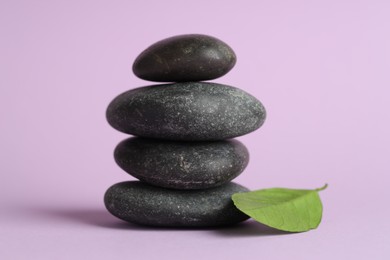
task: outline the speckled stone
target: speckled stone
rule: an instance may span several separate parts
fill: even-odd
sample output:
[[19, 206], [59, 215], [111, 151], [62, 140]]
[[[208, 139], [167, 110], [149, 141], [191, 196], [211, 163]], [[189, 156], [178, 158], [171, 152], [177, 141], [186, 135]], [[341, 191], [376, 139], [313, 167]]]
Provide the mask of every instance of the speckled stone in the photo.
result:
[[240, 89], [222, 84], [199, 82], [187, 82], [181, 83], [147, 86], [128, 91], [118, 96], [109, 104], [106, 114], [107, 119], [110, 125], [121, 132], [143, 137], [176, 140], [199, 141], [204, 140], [219, 140], [231, 138], [247, 134], [259, 128], [265, 120], [266, 112], [262, 104], [254, 97]]
[[116, 148], [114, 154], [116, 163], [125, 171], [136, 178], [140, 180], [156, 186], [175, 189], [202, 189], [220, 186], [230, 181], [236, 177], [244, 170], [248, 163], [249, 159], [249, 153], [245, 146], [237, 140], [194, 142], [167, 141], [156, 139], [134, 138], [130, 138], [121, 142]]
[[109, 212], [120, 219], [137, 224], [154, 226], [181, 227], [200, 227], [230, 225], [246, 220], [248, 217], [237, 209], [234, 205], [231, 198], [232, 194], [240, 192], [245, 192], [249, 189], [234, 183], [231, 183], [215, 188], [203, 190], [175, 190], [162, 188], [153, 186], [137, 181], [130, 181], [116, 184], [110, 187], [107, 191], [104, 198], [105, 205]]
[[140, 78], [147, 80], [161, 82], [172, 82], [199, 81], [215, 79], [224, 75], [233, 68], [236, 62], [236, 56], [232, 49], [227, 44], [216, 38], [206, 35], [191, 34], [187, 35], [181, 35], [168, 38], [158, 42], [152, 45], [142, 52], [136, 59], [133, 65], [133, 73]]

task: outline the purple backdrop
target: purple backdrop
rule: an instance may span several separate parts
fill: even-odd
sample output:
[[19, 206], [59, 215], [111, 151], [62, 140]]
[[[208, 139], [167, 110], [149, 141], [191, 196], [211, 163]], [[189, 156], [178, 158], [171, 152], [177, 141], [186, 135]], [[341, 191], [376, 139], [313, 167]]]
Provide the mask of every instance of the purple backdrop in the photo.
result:
[[[390, 119], [390, 2], [385, 0], [283, 1], [98, 1], [2, 1], [0, 5], [0, 116], [1, 120], [0, 151], [0, 259], [125, 259], [195, 259], [199, 258], [232, 259], [255, 257], [263, 259], [386, 259], [390, 257], [389, 191]], [[214, 81], [239, 87], [257, 97], [267, 107], [268, 117], [262, 129], [239, 139], [246, 144], [251, 154], [251, 160], [247, 170], [235, 181], [253, 189], [272, 187], [317, 188], [329, 182], [329, 188], [320, 194], [324, 204], [323, 222], [317, 230], [301, 234], [278, 235], [251, 221], [241, 226], [219, 230], [166, 230], [146, 229], [124, 224], [107, 213], [102, 200], [105, 190], [114, 183], [131, 178], [114, 164], [112, 152], [116, 144], [127, 136], [110, 128], [105, 119], [105, 108], [117, 94], [134, 87], [153, 84], [136, 78], [131, 71], [132, 62], [143, 49], [160, 39], [183, 33], [201, 33], [216, 36], [230, 45], [238, 56], [238, 63], [228, 75]]]

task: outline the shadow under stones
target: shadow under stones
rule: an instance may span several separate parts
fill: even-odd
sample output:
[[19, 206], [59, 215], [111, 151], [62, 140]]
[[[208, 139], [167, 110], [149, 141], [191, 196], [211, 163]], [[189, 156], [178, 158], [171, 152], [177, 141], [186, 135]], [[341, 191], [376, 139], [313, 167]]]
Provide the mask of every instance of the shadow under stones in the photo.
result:
[[293, 233], [278, 230], [267, 226], [257, 222], [251, 219], [250, 219], [246, 221], [233, 226], [223, 228], [219, 228], [215, 230], [215, 234], [219, 236], [228, 237], [252, 237], [271, 236], [284, 235], [295, 234]]

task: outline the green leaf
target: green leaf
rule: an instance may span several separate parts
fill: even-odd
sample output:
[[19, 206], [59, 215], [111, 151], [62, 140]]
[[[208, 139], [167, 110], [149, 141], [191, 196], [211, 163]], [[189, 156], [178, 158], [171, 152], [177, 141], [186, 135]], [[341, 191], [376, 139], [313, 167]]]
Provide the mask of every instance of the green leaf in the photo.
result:
[[327, 188], [327, 183], [324, 187], [313, 190], [305, 190], [281, 188], [273, 188], [247, 192], [233, 194], [232, 199], [236, 207], [244, 213], [261, 223], [276, 229], [291, 232], [302, 232], [317, 228], [321, 221], [323, 208], [318, 192]]

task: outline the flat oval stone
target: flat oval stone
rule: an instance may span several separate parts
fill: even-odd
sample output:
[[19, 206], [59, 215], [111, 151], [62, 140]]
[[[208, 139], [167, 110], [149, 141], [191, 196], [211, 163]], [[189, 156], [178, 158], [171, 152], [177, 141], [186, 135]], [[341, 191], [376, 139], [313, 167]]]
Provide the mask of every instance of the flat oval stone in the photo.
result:
[[247, 134], [259, 128], [265, 120], [266, 112], [262, 104], [254, 97], [240, 89], [222, 84], [199, 82], [187, 82], [181, 83], [147, 86], [128, 91], [118, 96], [109, 104], [106, 114], [107, 119], [110, 125], [121, 132], [143, 137], [174, 140], [191, 141], [222, 140]]
[[245, 192], [249, 189], [234, 183], [231, 183], [215, 188], [203, 190], [173, 190], [153, 186], [137, 181], [129, 181], [115, 184], [109, 188], [105, 194], [104, 199], [105, 205], [109, 212], [120, 219], [137, 224], [155, 226], [178, 227], [200, 227], [230, 225], [246, 220], [248, 217], [237, 209], [234, 205], [231, 198], [232, 194], [240, 192]]
[[245, 146], [237, 140], [233, 140], [200, 142], [189, 142], [167, 141], [156, 139], [134, 138], [130, 138], [119, 143], [115, 150], [114, 155], [116, 163], [125, 171], [137, 179], [156, 186], [175, 189], [203, 189], [220, 186], [230, 181], [239, 175], [247, 166], [249, 159], [249, 153]]
[[136, 59], [133, 65], [133, 71], [135, 75], [142, 79], [160, 82], [174, 82], [199, 81], [215, 79], [224, 75], [232, 69], [236, 62], [236, 56], [234, 52], [228, 45], [217, 38], [205, 35], [193, 34], [181, 35], [168, 38], [158, 42], [152, 45], [142, 52]]

